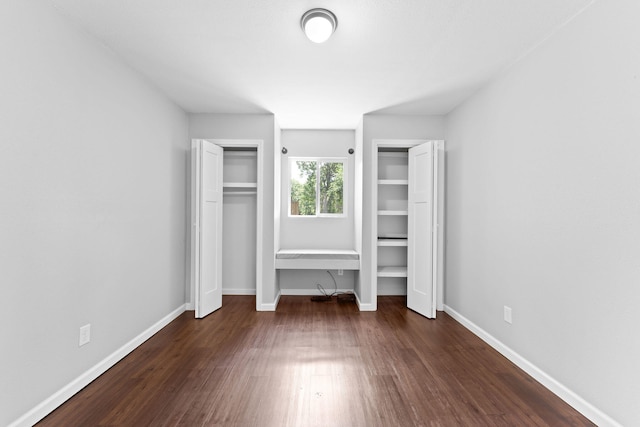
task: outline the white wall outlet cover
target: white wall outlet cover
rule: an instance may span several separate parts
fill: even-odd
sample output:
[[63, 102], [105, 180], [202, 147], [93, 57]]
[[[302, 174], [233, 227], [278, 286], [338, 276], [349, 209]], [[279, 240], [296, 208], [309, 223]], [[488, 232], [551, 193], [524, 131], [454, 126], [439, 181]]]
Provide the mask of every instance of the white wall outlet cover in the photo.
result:
[[512, 324], [512, 310], [510, 307], [506, 306], [504, 306], [504, 321], [510, 324]]
[[88, 325], [85, 325], [80, 328], [79, 339], [79, 346], [82, 346], [90, 342], [90, 330], [91, 324], [86, 324]]

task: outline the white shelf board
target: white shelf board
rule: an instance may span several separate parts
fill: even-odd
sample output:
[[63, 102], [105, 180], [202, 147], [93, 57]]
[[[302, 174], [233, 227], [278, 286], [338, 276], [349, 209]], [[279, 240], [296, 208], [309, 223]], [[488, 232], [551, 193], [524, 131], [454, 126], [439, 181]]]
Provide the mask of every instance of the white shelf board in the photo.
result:
[[240, 196], [253, 195], [257, 195], [257, 191], [226, 191], [222, 193], [225, 196]]
[[407, 277], [407, 266], [378, 266], [377, 277]]
[[358, 252], [354, 250], [334, 249], [280, 249], [276, 254], [275, 265], [276, 269], [308, 269], [335, 270], [339, 269], [352, 270], [360, 270], [360, 256]]
[[408, 215], [408, 211], [406, 210], [379, 210], [378, 213], [379, 216], [406, 216]]
[[377, 242], [378, 247], [379, 246], [408, 246], [408, 242], [407, 238], [399, 239], [379, 238]]
[[408, 185], [408, 180], [406, 179], [379, 179], [378, 182], [379, 185]]
[[224, 182], [223, 184], [223, 188], [257, 188], [257, 183], [253, 182]]

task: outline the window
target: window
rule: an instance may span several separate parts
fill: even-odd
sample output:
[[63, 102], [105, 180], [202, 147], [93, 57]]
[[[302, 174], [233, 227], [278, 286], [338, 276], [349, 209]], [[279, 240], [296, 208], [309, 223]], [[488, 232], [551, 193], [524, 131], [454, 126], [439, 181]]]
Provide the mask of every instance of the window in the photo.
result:
[[290, 205], [289, 216], [344, 216], [344, 179], [345, 159], [291, 158], [290, 163], [290, 185], [289, 189], [290, 197]]

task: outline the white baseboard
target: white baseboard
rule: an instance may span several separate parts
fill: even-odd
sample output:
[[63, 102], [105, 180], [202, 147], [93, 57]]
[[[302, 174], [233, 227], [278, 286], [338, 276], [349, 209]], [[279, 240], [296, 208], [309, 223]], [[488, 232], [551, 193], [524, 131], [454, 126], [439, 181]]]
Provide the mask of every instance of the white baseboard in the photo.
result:
[[357, 293], [355, 293], [356, 299], [356, 303], [360, 311], [375, 311], [377, 310], [377, 306], [373, 304], [370, 303], [366, 304], [362, 303]]
[[256, 290], [255, 288], [251, 289], [231, 288], [223, 288], [222, 293], [224, 295], [256, 295]]
[[194, 311], [195, 309], [195, 304], [191, 302], [185, 304], [185, 311]]
[[32, 426], [50, 413], [118, 362], [185, 311], [186, 303], [176, 309], [134, 338], [117, 350], [58, 391], [12, 423], [9, 427], [24, 427]]
[[474, 323], [447, 305], [445, 303], [444, 311], [457, 321], [492, 347], [540, 383], [594, 423], [601, 427], [622, 427], [622, 425], [588, 402], [520, 355]]
[[277, 306], [279, 302], [281, 296], [281, 292], [279, 291], [275, 298], [273, 303], [264, 303], [257, 307], [257, 311], [276, 311]]

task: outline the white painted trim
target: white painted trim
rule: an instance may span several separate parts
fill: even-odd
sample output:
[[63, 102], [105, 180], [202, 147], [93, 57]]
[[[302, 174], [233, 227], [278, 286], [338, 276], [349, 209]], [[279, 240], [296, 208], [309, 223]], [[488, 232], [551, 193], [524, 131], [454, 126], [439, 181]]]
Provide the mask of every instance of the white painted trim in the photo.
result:
[[256, 289], [252, 289], [232, 288], [224, 289], [223, 287], [222, 294], [225, 295], [256, 295]]
[[[274, 117], [274, 140], [272, 185], [273, 183], [273, 243], [272, 252], [270, 252], [271, 258], [267, 261], [270, 270], [273, 287], [273, 290], [278, 292], [272, 311], [275, 311], [280, 298], [279, 283], [279, 271], [275, 269], [275, 254], [280, 247], [281, 233], [281, 220], [282, 180], [282, 162], [283, 156], [281, 155], [282, 143], [282, 132]], [[258, 292], [256, 298], [256, 306], [258, 311], [264, 310], [263, 307], [264, 293]]]
[[[430, 141], [434, 141], [436, 140], [422, 139], [372, 139], [376, 152], [379, 147], [386, 148], [410, 148]], [[376, 154], [377, 157], [377, 151]]]
[[185, 304], [185, 311], [194, 311], [195, 309], [195, 304], [192, 302], [190, 302]]
[[[376, 311], [377, 309], [376, 305], [368, 304], [363, 304], [360, 299], [358, 294], [356, 293], [355, 292], [356, 299], [356, 303], [360, 311]], [[373, 300], [377, 302], [377, 298]]]
[[439, 162], [439, 147], [438, 142], [431, 143], [432, 167], [432, 203], [432, 249], [432, 302], [431, 313], [435, 319], [438, 304], [439, 288], [439, 262], [442, 257], [439, 251], [439, 240], [440, 230], [438, 226], [439, 220]]
[[184, 312], [187, 304], [183, 304], [114, 352], [48, 398], [9, 425], [9, 427], [14, 427], [31, 426], [41, 420], [70, 398], [81, 390], [109, 369]]
[[220, 146], [224, 148], [232, 148], [255, 147], [261, 147], [263, 143], [263, 139], [227, 139], [207, 138], [203, 138], [206, 140]]
[[[370, 270], [370, 302], [363, 304], [358, 300], [357, 301], [361, 311], [365, 311], [362, 307], [366, 306], [370, 309], [366, 311], [377, 311], [378, 282], [377, 278], [378, 260], [378, 251], [377, 247], [372, 247], [376, 244], [378, 235], [378, 216], [377, 214], [378, 208], [378, 143], [375, 139], [372, 142], [370, 165], [371, 174], [368, 181], [372, 183], [371, 198], [370, 196], [371, 203], [368, 210], [371, 214], [371, 245], [370, 252], [371, 256], [369, 268]], [[365, 206], [364, 211], [368, 211]], [[366, 266], [361, 266], [361, 268], [366, 268]]]
[[601, 427], [622, 427], [622, 425], [591, 404], [520, 355], [477, 325], [449, 306], [445, 304], [444, 311], [461, 324], [496, 350], [560, 398], [597, 425]]
[[[322, 295], [317, 288], [309, 289], [281, 289], [281, 295], [292, 296], [307, 296]], [[338, 289], [337, 292], [340, 293], [354, 293], [354, 289]], [[336, 289], [325, 289], [329, 293], [333, 293]]]
[[257, 144], [257, 172], [256, 219], [256, 268], [256, 307], [257, 301], [262, 300], [264, 285], [264, 229], [264, 190], [265, 186], [264, 167], [264, 141], [260, 140]]
[[435, 149], [438, 153], [438, 196], [437, 233], [438, 269], [437, 280], [436, 311], [444, 311], [444, 292], [445, 274], [446, 240], [445, 236], [446, 230], [446, 168], [446, 163], [445, 140], [435, 142]]
[[263, 303], [259, 305], [258, 310], [259, 311], [276, 311], [277, 306], [279, 302], [281, 296], [281, 292], [279, 291], [273, 303]]

